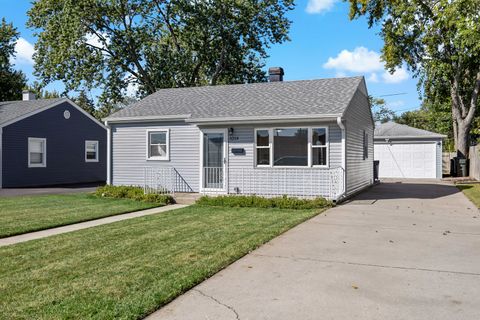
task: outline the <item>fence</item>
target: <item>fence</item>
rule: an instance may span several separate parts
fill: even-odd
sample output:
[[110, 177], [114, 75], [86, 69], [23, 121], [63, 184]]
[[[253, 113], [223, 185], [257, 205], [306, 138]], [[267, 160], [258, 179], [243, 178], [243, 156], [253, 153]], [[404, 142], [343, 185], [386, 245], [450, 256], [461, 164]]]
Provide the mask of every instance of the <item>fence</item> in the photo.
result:
[[469, 176], [477, 180], [480, 180], [480, 153], [479, 155], [480, 150], [479, 146], [471, 146], [469, 150]]

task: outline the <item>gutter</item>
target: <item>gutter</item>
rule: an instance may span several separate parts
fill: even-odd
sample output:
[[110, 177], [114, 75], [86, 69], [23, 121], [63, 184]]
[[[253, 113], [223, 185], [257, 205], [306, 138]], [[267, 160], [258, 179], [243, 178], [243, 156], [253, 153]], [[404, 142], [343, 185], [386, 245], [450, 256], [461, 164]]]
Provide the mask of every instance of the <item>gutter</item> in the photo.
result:
[[346, 193], [346, 132], [345, 127], [342, 121], [342, 118], [343, 117], [339, 116], [336, 118], [337, 122], [337, 123], [341, 130], [342, 148], [341, 146], [342, 154], [342, 167], [344, 172], [343, 177], [343, 193], [339, 196], [337, 200], [343, 197]]
[[187, 114], [183, 115], [173, 115], [151, 116], [143, 116], [121, 117], [115, 117], [111, 118], [109, 117], [102, 119], [105, 123], [107, 126], [109, 122], [110, 123], [132, 123], [136, 122], [159, 121], [184, 121], [189, 118], [190, 118], [191, 114]]
[[311, 114], [309, 115], [290, 115], [274, 116], [242, 117], [222, 117], [200, 118], [196, 118], [186, 119], [185, 122], [200, 125], [214, 125], [218, 124], [222, 125], [239, 124], [271, 123], [288, 122], [300, 122], [298, 123], [325, 121], [335, 121], [339, 114], [321, 114], [319, 115]]
[[374, 136], [374, 140], [376, 140], [383, 139], [381, 140], [388, 139], [432, 139], [447, 138], [447, 136], [445, 135], [440, 135], [422, 136], [418, 135], [420, 136]]

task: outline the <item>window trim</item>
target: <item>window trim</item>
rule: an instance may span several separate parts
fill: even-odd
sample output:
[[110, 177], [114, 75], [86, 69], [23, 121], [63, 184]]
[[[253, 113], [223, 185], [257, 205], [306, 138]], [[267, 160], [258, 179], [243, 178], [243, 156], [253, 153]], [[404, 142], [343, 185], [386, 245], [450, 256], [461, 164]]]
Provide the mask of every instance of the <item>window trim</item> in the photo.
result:
[[[311, 126], [313, 127], [309, 127], [309, 134], [310, 154], [311, 152], [309, 159], [311, 161], [310, 165], [313, 167], [320, 168], [329, 168], [329, 143], [330, 145], [329, 136], [329, 127], [327, 126]], [[313, 148], [325, 148], [326, 150], [326, 164], [324, 165], [313, 165]], [[314, 146], [312, 142], [313, 138], [313, 129], [325, 129], [326, 138], [326, 142], [325, 145], [318, 146]]]
[[[47, 139], [45, 138], [28, 137], [27, 154], [28, 152], [28, 168], [43, 168], [47, 166]], [[42, 163], [38, 164], [32, 164], [31, 162], [30, 153], [30, 142], [43, 142], [43, 146], [44, 146], [43, 152]]]
[[[85, 162], [99, 162], [99, 141], [95, 140], [85, 140]], [[87, 144], [89, 143], [95, 143], [96, 145], [96, 158], [94, 159], [88, 159], [87, 156]]]
[[[273, 129], [269, 128], [255, 128], [254, 133], [254, 150], [255, 148], [254, 156], [254, 161], [255, 167], [271, 167], [273, 164], [273, 151], [272, 153], [273, 147], [273, 139], [272, 132], [273, 134]], [[269, 163], [268, 165], [262, 164], [261, 165], [257, 164], [257, 149], [269, 149]], [[269, 145], [267, 146], [257, 146], [257, 131], [268, 131], [269, 137]]]
[[[304, 126], [300, 125], [298, 126], [288, 126], [262, 127], [254, 129], [254, 167], [265, 168], [265, 167], [276, 168], [329, 168], [330, 164], [329, 159], [330, 144], [329, 137], [329, 125], [314, 125]], [[274, 146], [273, 141], [274, 137], [273, 133], [275, 129], [298, 129], [300, 128], [306, 128], [308, 131], [307, 149], [308, 163], [306, 166], [296, 166], [274, 165]], [[312, 150], [314, 147], [312, 145], [312, 129], [325, 129], [326, 133], [326, 142], [325, 146], [318, 146], [314, 148], [327, 148], [326, 149], [326, 165], [313, 165], [313, 160], [312, 158], [313, 154]], [[266, 146], [257, 147], [257, 130], [268, 130], [269, 134], [269, 145], [268, 147], [270, 150], [270, 165], [257, 165], [257, 148], [268, 148]]]
[[[149, 129], [147, 130], [146, 131], [146, 160], [149, 161], [169, 161], [170, 159], [170, 129]], [[166, 155], [164, 156], [155, 156], [151, 157], [150, 154], [150, 135], [153, 133], [160, 133], [162, 132], [166, 133]]]

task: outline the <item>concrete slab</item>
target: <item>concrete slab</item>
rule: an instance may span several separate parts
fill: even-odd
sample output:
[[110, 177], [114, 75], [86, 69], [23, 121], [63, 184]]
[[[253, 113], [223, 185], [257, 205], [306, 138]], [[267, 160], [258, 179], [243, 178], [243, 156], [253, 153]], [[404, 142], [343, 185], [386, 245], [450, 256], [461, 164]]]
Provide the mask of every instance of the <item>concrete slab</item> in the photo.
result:
[[397, 181], [381, 184], [360, 195], [351, 202], [332, 209], [298, 226], [251, 253], [150, 316], [149, 319], [423, 319], [480, 319], [480, 215], [478, 210], [455, 186], [435, 181], [418, 181]]

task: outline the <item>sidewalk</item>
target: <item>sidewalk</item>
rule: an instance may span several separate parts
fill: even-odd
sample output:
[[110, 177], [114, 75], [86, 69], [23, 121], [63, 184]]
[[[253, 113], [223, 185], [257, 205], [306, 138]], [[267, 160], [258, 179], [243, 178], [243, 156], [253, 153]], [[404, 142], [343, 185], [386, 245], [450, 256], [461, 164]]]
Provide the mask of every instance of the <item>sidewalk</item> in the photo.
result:
[[84, 222], [38, 231], [0, 239], [0, 247], [6, 246], [51, 236], [75, 231], [97, 226], [144, 216], [160, 213], [176, 209], [187, 207], [189, 205], [175, 204], [162, 207], [133, 212], [128, 213]]

